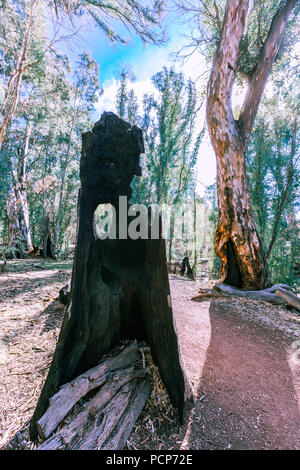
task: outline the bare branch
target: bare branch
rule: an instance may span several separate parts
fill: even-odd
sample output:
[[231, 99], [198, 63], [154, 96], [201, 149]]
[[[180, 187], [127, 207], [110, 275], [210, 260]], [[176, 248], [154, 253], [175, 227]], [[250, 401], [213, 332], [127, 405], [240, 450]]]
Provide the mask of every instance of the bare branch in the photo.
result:
[[238, 122], [244, 141], [246, 142], [250, 135], [257, 112], [265, 86], [267, 80], [282, 41], [285, 29], [292, 11], [295, 7], [298, 0], [282, 0], [278, 9], [273, 18], [266, 40], [265, 40], [261, 56], [257, 65], [250, 78], [247, 92]]

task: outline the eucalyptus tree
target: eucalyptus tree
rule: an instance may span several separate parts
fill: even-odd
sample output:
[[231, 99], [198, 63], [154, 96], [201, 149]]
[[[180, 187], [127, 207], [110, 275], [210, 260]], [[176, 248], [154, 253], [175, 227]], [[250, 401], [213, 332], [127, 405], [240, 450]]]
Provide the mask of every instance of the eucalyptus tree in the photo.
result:
[[[299, 28], [297, 21], [297, 13], [299, 6], [298, 0], [270, 0], [266, 2], [243, 0], [207, 0], [199, 1], [189, 0], [180, 6], [191, 16], [194, 26], [190, 45], [200, 48], [209, 58], [213, 58], [207, 93], [207, 121], [210, 135], [217, 159], [218, 215], [219, 217], [215, 240], [215, 250], [221, 261], [221, 279], [230, 284], [248, 289], [260, 289], [269, 284], [270, 280], [266, 257], [259, 238], [254, 220], [245, 171], [245, 154], [261, 98], [275, 60], [280, 61], [286, 52], [290, 52], [297, 39], [297, 32]], [[238, 80], [246, 85], [246, 93], [239, 117], [235, 119], [231, 103], [233, 86]]]
[[40, 26], [35, 15], [36, 0], [29, 1], [25, 0], [17, 2], [9, 1], [2, 2], [2, 7], [0, 11], [0, 49], [1, 67], [0, 74], [2, 93], [0, 108], [0, 150], [4, 140], [6, 130], [15, 112], [18, 103], [21, 85], [24, 73], [40, 60], [34, 55], [37, 50], [32, 48], [34, 40], [36, 39], [36, 31], [40, 31]]
[[118, 82], [118, 88], [116, 102], [116, 107], [117, 113], [121, 118], [126, 120], [133, 125], [137, 123], [138, 119], [138, 105], [136, 97], [133, 88], [128, 92], [128, 85], [135, 81], [135, 75], [131, 71], [129, 67], [123, 65], [121, 72], [117, 74]]
[[122, 117], [133, 125], [139, 125], [143, 131], [145, 146], [145, 154], [142, 160], [142, 176], [133, 180], [132, 187], [133, 191], [132, 202], [137, 203], [167, 205], [172, 208], [168, 249], [169, 253], [169, 263], [172, 259], [174, 229], [176, 214], [176, 205], [186, 199], [189, 193], [192, 199], [194, 187], [194, 170], [204, 130], [197, 131], [198, 116], [200, 108], [198, 95], [195, 84], [190, 80], [186, 80], [183, 74], [164, 67], [162, 71], [152, 77], [154, 91], [143, 96], [142, 110], [140, 114], [137, 99], [134, 92], [134, 84], [130, 83], [130, 75], [125, 67], [119, 77], [119, 84], [116, 103], [117, 111]]
[[[27, 163], [30, 150], [34, 123], [29, 102], [37, 83], [43, 74], [45, 62], [41, 59], [45, 45], [44, 25], [36, 20], [34, 13], [41, 13], [40, 9], [32, 2], [25, 1], [17, 2], [6, 1], [3, 5], [0, 14], [0, 33], [1, 51], [0, 88], [1, 92], [0, 107], [0, 159], [6, 159], [9, 170], [8, 184], [9, 188], [6, 200], [6, 207], [8, 220], [9, 244], [12, 248], [18, 245], [18, 251], [24, 255], [24, 249], [32, 250], [32, 244], [29, 219], [29, 210], [27, 198]], [[9, 134], [6, 145], [2, 146], [5, 133]], [[18, 114], [18, 123], [11, 120], [12, 116]]]
[[74, 73], [72, 75], [69, 59], [52, 51], [47, 56], [44, 65], [39, 74], [28, 75], [21, 85], [21, 94], [14, 121], [10, 125], [6, 140], [0, 153], [0, 162], [9, 161], [9, 172], [10, 190], [7, 194], [7, 213], [9, 221], [10, 245], [15, 245], [16, 240], [21, 239], [25, 249], [30, 250], [33, 246], [28, 243], [32, 233], [36, 246], [41, 242], [44, 221], [49, 219], [49, 229], [53, 230], [55, 241], [61, 245], [64, 236], [63, 231], [68, 228], [68, 220], [74, 222], [77, 198], [75, 193], [79, 185], [78, 172], [81, 137], [81, 132], [86, 131], [91, 125], [91, 112], [98, 93], [98, 66], [87, 53], [79, 56]]
[[147, 170], [151, 174], [149, 183], [151, 190], [150, 201], [158, 204], [165, 203], [176, 203], [185, 195], [191, 181], [202, 137], [203, 131], [196, 131], [197, 119], [200, 108], [198, 96], [195, 85], [191, 80], [186, 81], [183, 74], [165, 68], [151, 78], [156, 91], [153, 95], [144, 96], [144, 113], [142, 123], [147, 149]]
[[[50, 1], [42, 0], [4, 0], [0, 12], [0, 43], [1, 47], [0, 58], [2, 62], [0, 73], [3, 89], [0, 108], [0, 150], [3, 144], [7, 128], [14, 115], [19, 100], [20, 88], [25, 73], [30, 70], [34, 71], [41, 61], [43, 61], [47, 52], [58, 40], [58, 32], [62, 30], [65, 25], [64, 21], [59, 20], [59, 15], [67, 19], [74, 35], [76, 30], [74, 25], [76, 18], [85, 15], [89, 21], [97, 25], [104, 33], [109, 41], [127, 43], [126, 35], [122, 35], [117, 32], [116, 23], [121, 23], [125, 29], [139, 36], [144, 43], [151, 43], [160, 44], [165, 38], [160, 24], [164, 8], [164, 0], [150, 0], [146, 3], [131, 0], [102, 2], [97, 0], [54, 0]], [[55, 10], [59, 27], [54, 26], [54, 37], [48, 40], [43, 50], [40, 50], [38, 54], [32, 54], [32, 50], [36, 51], [36, 33], [43, 25], [45, 30], [45, 20], [51, 8]]]

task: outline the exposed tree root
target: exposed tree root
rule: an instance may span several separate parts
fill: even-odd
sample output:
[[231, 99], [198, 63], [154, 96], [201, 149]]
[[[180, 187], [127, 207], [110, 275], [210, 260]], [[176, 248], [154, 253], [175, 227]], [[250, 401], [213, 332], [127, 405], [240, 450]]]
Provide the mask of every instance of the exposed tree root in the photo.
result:
[[227, 297], [234, 296], [266, 301], [275, 305], [288, 305], [300, 311], [300, 301], [296, 294], [292, 294], [290, 286], [283, 284], [278, 284], [266, 289], [258, 291], [249, 291], [241, 290], [225, 284], [217, 284], [211, 289], [201, 289], [198, 295], [192, 298], [191, 300], [198, 301], [202, 300], [206, 298]]

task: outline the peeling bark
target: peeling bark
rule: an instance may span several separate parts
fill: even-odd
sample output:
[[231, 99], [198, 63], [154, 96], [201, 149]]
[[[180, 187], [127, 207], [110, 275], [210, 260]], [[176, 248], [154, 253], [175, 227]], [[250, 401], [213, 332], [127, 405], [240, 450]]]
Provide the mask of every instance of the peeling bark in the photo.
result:
[[230, 0], [227, 4], [220, 43], [214, 58], [213, 64], [208, 86], [207, 105], [207, 119], [210, 136], [217, 158], [217, 179], [219, 216], [215, 240], [215, 251], [221, 260], [221, 281], [245, 289], [262, 289], [270, 285], [269, 273], [266, 258], [255, 225], [246, 176], [245, 165], [245, 154], [249, 137], [255, 118], [265, 84], [279, 48], [290, 13], [296, 4], [296, 0], [282, 2], [274, 17], [259, 61], [250, 81], [248, 90], [239, 120], [235, 121], [232, 109], [231, 98], [235, 75], [238, 65], [241, 41], [243, 36], [249, 4], [249, 0]]

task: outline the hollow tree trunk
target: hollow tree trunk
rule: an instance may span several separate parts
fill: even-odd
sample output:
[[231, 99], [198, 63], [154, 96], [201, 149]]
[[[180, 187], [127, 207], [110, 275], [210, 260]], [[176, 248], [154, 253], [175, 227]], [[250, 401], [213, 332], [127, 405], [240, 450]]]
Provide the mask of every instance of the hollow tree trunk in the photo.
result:
[[221, 260], [221, 280], [238, 287], [242, 287], [246, 289], [263, 289], [269, 285], [269, 273], [265, 255], [255, 225], [245, 171], [245, 153], [247, 149], [248, 141], [267, 79], [281, 43], [286, 25], [297, 0], [289, 0], [281, 2], [274, 16], [257, 65], [249, 79], [249, 85], [238, 122], [234, 119], [231, 103], [232, 90], [239, 59], [241, 42], [244, 31], [246, 17], [249, 5], [249, 0], [231, 0], [227, 2], [220, 43], [214, 58], [208, 86], [207, 101], [207, 119], [210, 136], [217, 158], [217, 180], [219, 216], [215, 240], [215, 251]]
[[[166, 259], [165, 241], [161, 237], [154, 239], [134, 239], [118, 234], [117, 238], [98, 239], [94, 229], [94, 214], [99, 204], [111, 204], [119, 211], [119, 196], [125, 196], [130, 199], [132, 194], [130, 185], [134, 174], [140, 175], [139, 154], [144, 152], [142, 133], [137, 127], [132, 127], [112, 113], [104, 113], [91, 132], [83, 134], [82, 155], [80, 165], [80, 174], [81, 184], [78, 213], [78, 229], [71, 285], [71, 292], [53, 360], [30, 425], [31, 438], [35, 440], [37, 436], [36, 424], [48, 407], [50, 398], [56, 393], [61, 386], [94, 366], [123, 339], [144, 340], [149, 344], [154, 361], [157, 365], [170, 396], [172, 402], [182, 417], [186, 405], [191, 401], [191, 391], [182, 367], [180, 351], [172, 311]], [[128, 211], [127, 201], [125, 211]]]
[[215, 251], [221, 260], [221, 275], [224, 282], [235, 286], [250, 289], [261, 289], [269, 284], [269, 274], [265, 256], [255, 225], [248, 188], [245, 170], [245, 157], [243, 147], [233, 129], [228, 129], [226, 125], [221, 129], [222, 124], [219, 124], [218, 133], [222, 132], [225, 141], [227, 136], [230, 142], [227, 150], [216, 141], [214, 146], [217, 157], [217, 172], [218, 206], [219, 211], [215, 242]]
[[42, 256], [45, 258], [49, 257], [50, 258], [55, 259], [55, 253], [54, 248], [51, 237], [50, 225], [50, 221], [49, 214], [45, 213], [43, 220], [43, 229], [42, 227], [43, 235], [43, 249]]

